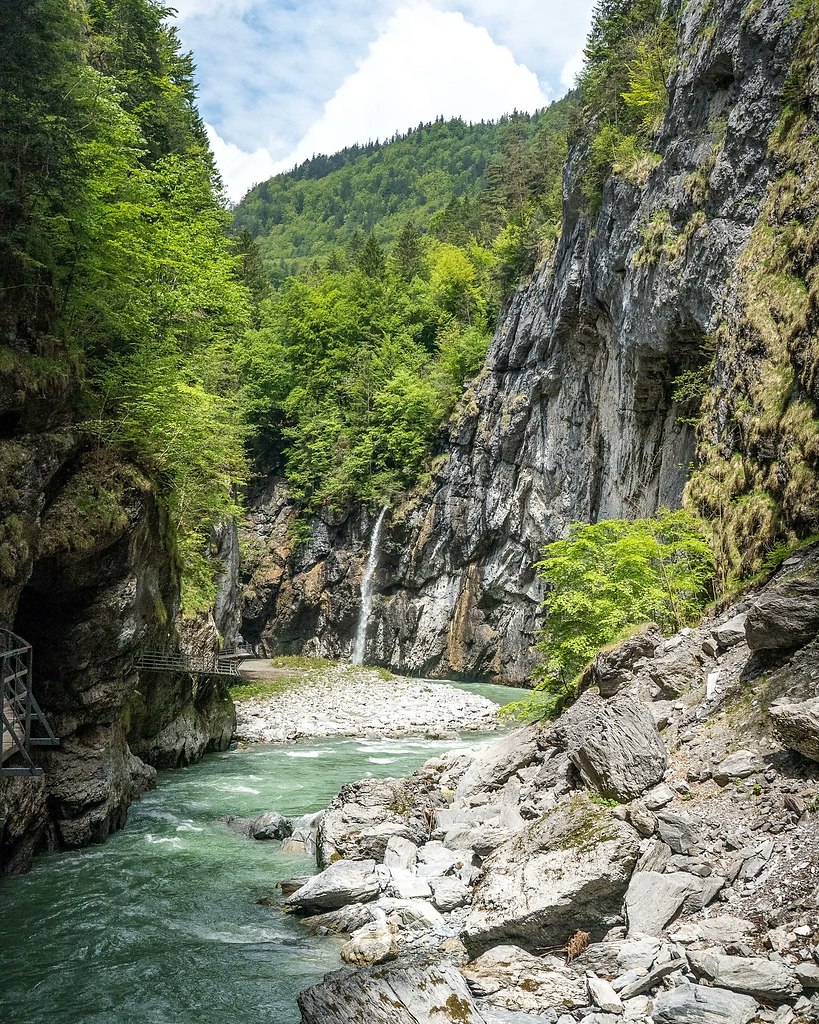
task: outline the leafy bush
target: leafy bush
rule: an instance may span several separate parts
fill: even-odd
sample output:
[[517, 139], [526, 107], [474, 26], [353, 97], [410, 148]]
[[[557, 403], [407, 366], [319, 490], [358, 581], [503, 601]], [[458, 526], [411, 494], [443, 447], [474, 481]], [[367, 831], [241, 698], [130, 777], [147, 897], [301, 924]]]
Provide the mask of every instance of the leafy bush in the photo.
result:
[[606, 520], [593, 524], [572, 524], [567, 538], [547, 545], [537, 571], [549, 588], [545, 604], [547, 618], [536, 647], [545, 657], [535, 695], [515, 710], [526, 717], [547, 717], [562, 709], [575, 693], [577, 675], [602, 647], [622, 638], [639, 625], [655, 621], [667, 635], [696, 619], [709, 598], [714, 575], [713, 555], [700, 520], [688, 511], [661, 510], [655, 518], [631, 520]]

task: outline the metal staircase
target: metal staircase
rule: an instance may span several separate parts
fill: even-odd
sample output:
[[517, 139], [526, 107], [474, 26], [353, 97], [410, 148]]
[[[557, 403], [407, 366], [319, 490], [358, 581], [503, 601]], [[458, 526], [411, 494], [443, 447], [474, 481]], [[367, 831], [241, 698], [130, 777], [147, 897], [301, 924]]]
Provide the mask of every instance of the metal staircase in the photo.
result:
[[[31, 689], [32, 675], [32, 646], [10, 630], [0, 629], [0, 678], [2, 682], [2, 703], [0, 713], [0, 776], [32, 776], [42, 774], [42, 769], [34, 764], [30, 755], [30, 748], [36, 746], [58, 746], [59, 742], [37, 702]], [[15, 755], [19, 755], [18, 762], [10, 765], [5, 763]]]

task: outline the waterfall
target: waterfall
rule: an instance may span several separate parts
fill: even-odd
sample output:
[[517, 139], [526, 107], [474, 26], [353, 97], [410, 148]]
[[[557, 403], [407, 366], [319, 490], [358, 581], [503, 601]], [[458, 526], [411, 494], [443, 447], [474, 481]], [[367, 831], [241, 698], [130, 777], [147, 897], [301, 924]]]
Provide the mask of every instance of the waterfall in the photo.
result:
[[386, 505], [381, 511], [374, 525], [371, 538], [369, 551], [360, 589], [361, 597], [360, 608], [352, 657], [352, 664], [360, 666], [364, 662], [367, 628], [371, 612], [373, 588], [372, 583], [378, 560], [378, 550], [382, 525], [385, 516], [388, 510]]

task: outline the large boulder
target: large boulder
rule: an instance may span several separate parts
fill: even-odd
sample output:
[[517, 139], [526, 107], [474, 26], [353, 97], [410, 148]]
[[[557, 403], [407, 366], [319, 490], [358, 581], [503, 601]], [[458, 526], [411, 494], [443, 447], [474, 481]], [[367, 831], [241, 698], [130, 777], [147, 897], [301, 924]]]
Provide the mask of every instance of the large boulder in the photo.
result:
[[318, 832], [318, 863], [324, 866], [339, 858], [352, 860], [371, 859], [382, 862], [391, 836], [398, 836], [420, 845], [428, 840], [436, 804], [425, 788], [415, 779], [368, 779], [345, 785], [331, 803], [322, 820]]
[[278, 812], [272, 811], [263, 814], [252, 822], [249, 828], [249, 832], [253, 839], [262, 841], [267, 840], [283, 840], [291, 836], [293, 831], [293, 825], [290, 820]]
[[522, 1012], [536, 1012], [554, 1007], [569, 1008], [581, 1007], [587, 1003], [585, 986], [575, 972], [568, 969], [554, 957], [545, 958], [536, 956], [517, 946], [504, 945], [494, 947], [464, 967], [462, 972], [474, 994], [486, 997], [493, 1007]]
[[608, 809], [592, 803], [585, 794], [577, 794], [546, 813], [543, 817], [497, 848], [484, 862], [482, 877], [475, 890], [472, 909], [465, 924], [465, 941], [473, 953], [507, 940], [534, 948], [565, 943], [579, 928], [600, 935], [618, 920], [623, 897], [639, 851], [639, 836], [630, 826], [614, 817]]
[[359, 862], [337, 861], [312, 878], [285, 899], [285, 906], [310, 915], [338, 909], [351, 903], [362, 903], [375, 898], [382, 890], [389, 877], [389, 872], [381, 866], [377, 871], [374, 859]]
[[302, 1024], [348, 1024], [365, 1021], [369, 1024], [418, 1024], [421, 1020], [427, 1024], [486, 1024], [486, 1020], [477, 1007], [464, 979], [452, 966], [436, 967], [378, 967], [354, 971], [341, 971], [330, 974], [320, 983], [306, 990], [298, 998]]
[[810, 760], [819, 761], [819, 696], [812, 699], [795, 703], [779, 703], [772, 706], [770, 712], [777, 732], [784, 745], [798, 752]]
[[666, 749], [648, 705], [627, 694], [620, 694], [610, 700], [605, 700], [591, 692], [585, 694], [560, 719], [549, 737], [564, 748], [586, 784], [605, 797], [625, 801], [634, 799], [662, 780], [668, 763]]
[[778, 1003], [796, 998], [802, 991], [802, 986], [793, 969], [787, 963], [771, 961], [763, 957], [744, 957], [724, 955], [720, 949], [708, 949], [699, 951], [689, 950], [688, 955], [689, 963], [697, 975], [705, 978], [714, 985], [754, 996], [767, 1002]]
[[662, 631], [653, 623], [639, 629], [636, 633], [614, 647], [602, 650], [583, 674], [580, 681], [581, 691], [595, 686], [603, 697], [613, 696], [632, 682], [637, 663], [646, 658], [652, 657], [663, 641]]
[[745, 624], [746, 640], [751, 650], [790, 650], [803, 646], [819, 634], [819, 565], [815, 561], [807, 567], [789, 575], [767, 589], [749, 610]]

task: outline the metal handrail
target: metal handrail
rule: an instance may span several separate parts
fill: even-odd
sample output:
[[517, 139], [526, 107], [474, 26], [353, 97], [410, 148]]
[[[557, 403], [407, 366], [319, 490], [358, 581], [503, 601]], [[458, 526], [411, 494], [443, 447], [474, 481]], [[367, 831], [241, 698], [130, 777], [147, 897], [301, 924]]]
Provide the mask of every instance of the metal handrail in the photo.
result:
[[[30, 747], [40, 745], [59, 745], [59, 740], [54, 734], [31, 689], [33, 658], [32, 645], [8, 629], [0, 628], [0, 735], [0, 775], [41, 775], [43, 770], [34, 764], [30, 755]], [[5, 767], [5, 761], [14, 754], [19, 754], [24, 766]], [[40, 725], [45, 735], [32, 735], [32, 726], [35, 722]]]

